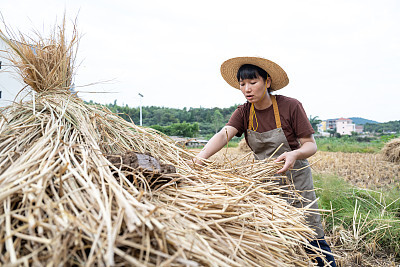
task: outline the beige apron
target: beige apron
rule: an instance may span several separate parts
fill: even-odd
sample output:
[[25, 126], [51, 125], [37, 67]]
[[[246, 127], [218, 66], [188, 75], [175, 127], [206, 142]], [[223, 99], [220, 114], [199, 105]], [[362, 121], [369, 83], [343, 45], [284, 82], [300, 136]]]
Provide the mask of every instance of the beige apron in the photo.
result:
[[[248, 144], [254, 153], [256, 159], [261, 160], [270, 157], [281, 144], [283, 144], [281, 148], [275, 153], [273, 157], [277, 157], [285, 152], [291, 151], [291, 149], [281, 126], [279, 111], [275, 96], [273, 94], [271, 97], [274, 113], [277, 128], [266, 132], [261, 133], [248, 129], [247, 132], [247, 138]], [[289, 201], [290, 204], [299, 208], [307, 205], [316, 199], [316, 196], [314, 191], [312, 175], [310, 166], [298, 171], [294, 170], [308, 166], [308, 161], [305, 159], [302, 160], [296, 160], [292, 171], [290, 170], [286, 172], [287, 177], [291, 180], [294, 185], [295, 189], [301, 196], [310, 201]], [[317, 211], [316, 213], [309, 214], [306, 218], [309, 226], [315, 230], [317, 234], [317, 238], [320, 238], [324, 236], [320, 215]], [[319, 209], [316, 201], [310, 208], [315, 209]]]

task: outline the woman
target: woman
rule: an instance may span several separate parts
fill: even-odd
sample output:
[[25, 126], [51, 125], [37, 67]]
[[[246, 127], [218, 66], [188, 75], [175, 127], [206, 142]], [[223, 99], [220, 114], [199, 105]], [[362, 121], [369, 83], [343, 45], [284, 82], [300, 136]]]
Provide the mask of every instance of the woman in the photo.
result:
[[[285, 161], [284, 166], [277, 173], [283, 173], [292, 178], [296, 190], [301, 191], [301, 195], [312, 202], [316, 199], [311, 172], [306, 159], [316, 153], [317, 146], [313, 136], [314, 131], [300, 102], [295, 99], [279, 95], [269, 94], [286, 86], [289, 81], [285, 71], [277, 64], [264, 58], [252, 57], [237, 57], [225, 61], [221, 67], [221, 73], [226, 82], [235, 88], [240, 89], [247, 100], [245, 104], [239, 106], [223, 129], [212, 137], [204, 148], [197, 156], [195, 163], [202, 164], [202, 159], [206, 159], [213, 155], [225, 146], [235, 135], [240, 137], [244, 132], [247, 143], [254, 153], [256, 158], [262, 160], [272, 155], [279, 146], [283, 144], [279, 150], [274, 154], [276, 161]], [[316, 213], [306, 217], [308, 224], [317, 232], [317, 240], [313, 240], [310, 244], [320, 247], [324, 250], [330, 252], [330, 249], [324, 238], [320, 215]], [[298, 201], [291, 204], [297, 207], [306, 206], [309, 202]], [[327, 261], [331, 262], [331, 266], [336, 266], [334, 259], [331, 255], [325, 254]], [[317, 203], [313, 202], [312, 209], [318, 209]], [[318, 257], [318, 265], [323, 266], [323, 261]], [[290, 169], [302, 169], [294, 172]]]

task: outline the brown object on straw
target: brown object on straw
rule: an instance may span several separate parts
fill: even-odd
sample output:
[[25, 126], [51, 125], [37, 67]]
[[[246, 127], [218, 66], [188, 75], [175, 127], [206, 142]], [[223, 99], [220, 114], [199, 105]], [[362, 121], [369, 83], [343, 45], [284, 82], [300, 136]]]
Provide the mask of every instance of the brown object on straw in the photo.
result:
[[[33, 54], [23, 46], [10, 46], [14, 64], [25, 74], [25, 67], [29, 67], [28, 76], [23, 76], [28, 84], [39, 93], [32, 101], [16, 103], [0, 110], [0, 265], [18, 266], [22, 265], [151, 266], [310, 266], [310, 255], [305, 253], [304, 246], [316, 234], [305, 224], [305, 210], [290, 206], [285, 199], [298, 197], [293, 189], [280, 186], [273, 175], [281, 166], [276, 163], [265, 161], [254, 162], [247, 157], [221, 165], [208, 163], [203, 167], [191, 166], [186, 163], [196, 155], [175, 145], [170, 138], [152, 129], [137, 126], [124, 120], [103, 107], [88, 105], [67, 90], [70, 85], [69, 71], [73, 69], [70, 55], [77, 39], [75, 34], [71, 43], [65, 43], [64, 26], [58, 28], [59, 32], [48, 38], [22, 38], [18, 41], [30, 42], [29, 46], [48, 51], [49, 44], [57, 48], [54, 53], [37, 52]], [[129, 179], [126, 172], [111, 162], [106, 155], [123, 155], [130, 151], [156, 156], [160, 163], [174, 166], [176, 173], [168, 182], [154, 189], [149, 184], [144, 173], [140, 171], [131, 172], [133, 179]], [[10, 40], [1, 32], [0, 37], [4, 40]], [[48, 73], [40, 70], [47, 65]]]
[[167, 183], [177, 177], [176, 173], [176, 169], [173, 165], [167, 164], [163, 164], [158, 160], [147, 153], [139, 153], [132, 151], [128, 151], [122, 154], [106, 155], [107, 160], [108, 160], [112, 163], [114, 167], [120, 169], [126, 176], [131, 182], [138, 182], [135, 178], [136, 175], [143, 175], [146, 179], [146, 181], [150, 188], [155, 189], [159, 186]]

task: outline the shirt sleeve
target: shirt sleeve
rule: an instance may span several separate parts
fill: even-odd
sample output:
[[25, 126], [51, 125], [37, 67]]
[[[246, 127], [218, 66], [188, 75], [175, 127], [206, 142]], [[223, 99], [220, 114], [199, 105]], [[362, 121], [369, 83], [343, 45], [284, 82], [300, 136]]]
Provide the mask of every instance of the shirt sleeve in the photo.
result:
[[236, 135], [237, 137], [241, 137], [245, 130], [244, 123], [245, 122], [244, 117], [244, 105], [240, 105], [233, 113], [228, 122], [226, 125], [229, 126], [231, 126], [238, 130], [238, 132]]
[[293, 115], [293, 123], [295, 134], [298, 138], [303, 138], [315, 133], [314, 129], [313, 129], [311, 124], [303, 107], [301, 103], [299, 102], [298, 101], [294, 108]]

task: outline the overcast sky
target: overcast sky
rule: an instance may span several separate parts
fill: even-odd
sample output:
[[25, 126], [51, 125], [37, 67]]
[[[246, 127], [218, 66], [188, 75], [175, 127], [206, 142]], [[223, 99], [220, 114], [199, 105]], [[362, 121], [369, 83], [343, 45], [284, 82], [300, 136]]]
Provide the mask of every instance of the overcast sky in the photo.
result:
[[264, 0], [257, 1], [215, 0], [190, 1], [166, 0], [155, 1], [121, 0], [105, 1], [59, 0], [0, 0], [0, 10], [8, 26], [27, 33], [34, 29], [47, 34], [56, 21], [60, 22], [65, 9], [68, 21], [73, 21], [77, 16], [77, 27], [82, 36], [78, 53], [79, 66], [76, 71], [75, 82], [77, 86], [104, 81], [108, 82], [78, 89], [82, 98], [105, 104], [116, 100], [119, 105], [139, 106], [139, 92], [143, 95], [143, 104], [178, 108], [189, 107], [228, 107], [245, 101], [240, 91], [229, 86], [222, 78], [219, 70], [222, 62], [232, 57], [243, 56], [261, 56], [278, 63], [287, 73], [290, 81], [288, 86], [276, 93], [296, 98], [302, 102], [307, 114], [324, 119], [340, 117], [361, 117], [381, 122], [400, 120], [400, 1], [387, 1], [315, 0], [311, 1], [285, 0], [278, 1]]

